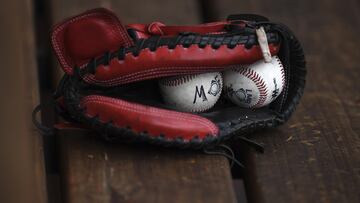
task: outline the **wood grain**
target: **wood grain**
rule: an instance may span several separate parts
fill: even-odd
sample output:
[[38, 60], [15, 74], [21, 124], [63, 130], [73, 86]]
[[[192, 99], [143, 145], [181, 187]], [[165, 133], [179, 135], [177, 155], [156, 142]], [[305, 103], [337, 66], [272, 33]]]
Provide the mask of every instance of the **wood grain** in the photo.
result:
[[326, 0], [314, 1], [307, 0], [301, 1], [293, 1], [279, 0], [266, 2], [258, 0], [238, 1], [220, 0], [215, 3], [220, 16], [224, 17], [230, 13], [256, 13], [264, 15], [275, 21], [279, 21], [288, 25], [296, 34], [303, 44], [306, 53], [308, 72], [306, 92], [295, 114], [287, 124], [275, 130], [259, 133], [254, 136], [255, 141], [266, 143], [266, 154], [258, 154], [248, 150], [246, 161], [247, 169], [245, 173], [247, 192], [250, 202], [360, 202], [360, 126], [360, 85], [358, 81], [360, 77], [360, 51], [358, 47], [360, 43], [358, 35], [360, 31], [360, 9], [359, 2], [351, 0], [345, 1]]
[[71, 1], [73, 0], [52, 0], [52, 6], [53, 20], [56, 22], [65, 18], [93, 8], [102, 7], [113, 10], [123, 23], [127, 24], [132, 23], [150, 23], [154, 21], [160, 21], [170, 25], [171, 24], [185, 24], [198, 23], [200, 16], [197, 3], [191, 0], [184, 0], [180, 2], [176, 2], [165, 0], [156, 0], [152, 1], [142, 0], [133, 1], [115, 0], [99, 0], [95, 1], [79, 0]]
[[42, 139], [33, 126], [31, 120], [31, 112], [34, 107], [39, 101], [36, 59], [34, 37], [32, 7], [32, 1], [28, 0], [16, 0], [8, 2], [0, 1], [0, 23], [2, 30], [0, 37], [0, 60], [2, 63], [2, 72], [0, 75], [0, 94], [2, 95], [0, 109], [1, 113], [0, 120], [0, 157], [1, 161], [0, 168], [0, 198], [1, 202], [46, 202], [46, 194], [45, 173], [43, 159]]
[[79, 131], [70, 130], [60, 132], [59, 136], [62, 161], [62, 170], [64, 173], [64, 190], [65, 201], [70, 202], [175, 202], [234, 202], [234, 196], [231, 177], [227, 160], [221, 157], [206, 155], [198, 152], [166, 149], [137, 145], [111, 144], [103, 142], [87, 131]]
[[[228, 161], [224, 157], [204, 155], [197, 152], [192, 152], [177, 150], [169, 150], [158, 148], [152, 148], [148, 146], [138, 146], [114, 144], [107, 144], [82, 131], [63, 131], [58, 134], [61, 162], [64, 200], [68, 202], [200, 202], [236, 202], [236, 198], [234, 193]], [[100, 6], [112, 9], [120, 18], [123, 23], [148, 23], [154, 21], [162, 21], [168, 24], [189, 24], [198, 23], [199, 19], [196, 2], [189, 0], [175, 2], [162, 0], [150, 1], [109, 1], [58, 1], [52, 3], [53, 19], [57, 21], [65, 17], [79, 13], [87, 9]]]

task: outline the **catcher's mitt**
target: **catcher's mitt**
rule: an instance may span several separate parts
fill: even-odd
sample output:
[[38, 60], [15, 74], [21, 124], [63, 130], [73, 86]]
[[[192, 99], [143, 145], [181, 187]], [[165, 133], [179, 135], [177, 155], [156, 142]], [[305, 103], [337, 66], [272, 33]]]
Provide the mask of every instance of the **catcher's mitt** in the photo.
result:
[[[66, 73], [59, 86], [56, 96], [59, 111], [64, 118], [70, 121], [84, 124], [99, 132], [106, 140], [140, 141], [167, 146], [198, 148], [215, 145], [228, 139], [242, 136], [247, 132], [266, 127], [273, 127], [283, 123], [290, 117], [301, 97], [305, 83], [305, 64], [303, 51], [299, 42], [286, 26], [268, 21], [265, 17], [254, 15], [231, 15], [226, 21], [190, 26], [168, 26], [161, 23], [122, 25], [113, 13], [105, 9], [95, 9], [69, 19], [55, 26], [51, 38], [54, 51], [63, 69]], [[164, 104], [159, 95], [157, 80], [162, 77], [218, 71], [243, 64], [249, 64], [261, 59], [263, 55], [255, 30], [260, 27], [265, 30], [268, 42], [266, 46], [272, 55], [278, 55], [285, 67], [286, 84], [280, 96], [269, 106], [258, 109], [245, 109], [226, 102], [221, 98], [214, 108], [204, 113], [189, 113], [179, 112]]]

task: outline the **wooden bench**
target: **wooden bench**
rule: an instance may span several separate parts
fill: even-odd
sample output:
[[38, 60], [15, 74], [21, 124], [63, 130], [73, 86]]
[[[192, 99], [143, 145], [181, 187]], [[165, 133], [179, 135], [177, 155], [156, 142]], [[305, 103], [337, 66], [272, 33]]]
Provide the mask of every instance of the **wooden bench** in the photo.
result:
[[[6, 29], [0, 39], [3, 48], [0, 55], [4, 67], [1, 75], [0, 90], [4, 97], [1, 110], [5, 116], [1, 117], [1, 155], [9, 169], [0, 172], [0, 182], [7, 184], [0, 188], [0, 202], [102, 202], [360, 202], [360, 99], [358, 78], [360, 78], [360, 52], [358, 48], [360, 28], [360, 8], [357, 0], [340, 1], [332, 0], [312, 1], [308, 0], [294, 1], [277, 0], [266, 2], [259, 0], [234, 1], [230, 0], [136, 1], [103, 0], [95, 1], [68, 0], [36, 1], [44, 13], [33, 15], [33, 1], [16, 0], [0, 3], [1, 22]], [[255, 13], [267, 16], [274, 21], [282, 22], [289, 26], [303, 43], [308, 63], [307, 89], [297, 110], [289, 122], [279, 128], [254, 134], [253, 139], [265, 145], [265, 154], [260, 154], [239, 143], [235, 147], [237, 155], [246, 166], [244, 170], [233, 168], [231, 172], [228, 162], [224, 157], [207, 155], [197, 152], [155, 148], [150, 146], [111, 144], [98, 139], [92, 132], [81, 130], [61, 130], [54, 137], [46, 138], [45, 146], [48, 177], [46, 182], [43, 158], [42, 139], [30, 125], [30, 112], [39, 99], [36, 71], [36, 54], [41, 78], [48, 77], [54, 82], [61, 76], [60, 69], [49, 50], [48, 37], [50, 25], [72, 15], [99, 6], [110, 8], [116, 12], [124, 23], [162, 21], [168, 24], [191, 24], [222, 19], [232, 13]], [[51, 82], [41, 81], [42, 100], [49, 99]], [[45, 110], [44, 120], [51, 124], [51, 111]], [[55, 181], [58, 176], [61, 184]], [[61, 192], [55, 189], [61, 187]]]
[[39, 103], [39, 98], [36, 57], [36, 53], [33, 12], [33, 6], [30, 1], [14, 0], [16, 1], [0, 1], [0, 22], [1, 28], [0, 41], [1, 47], [0, 52], [1, 70], [0, 79], [1, 109], [0, 124], [1, 133], [0, 140], [0, 202], [37, 202], [41, 203], [46, 201], [45, 172], [43, 154], [42, 139], [33, 126], [31, 120], [31, 112], [34, 106]]

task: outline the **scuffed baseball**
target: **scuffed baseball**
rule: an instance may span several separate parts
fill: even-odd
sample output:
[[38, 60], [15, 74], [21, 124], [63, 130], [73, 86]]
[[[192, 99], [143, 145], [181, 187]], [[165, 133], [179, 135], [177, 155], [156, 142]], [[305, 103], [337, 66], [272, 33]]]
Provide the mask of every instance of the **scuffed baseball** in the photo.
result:
[[262, 60], [255, 62], [254, 64], [241, 66], [223, 72], [224, 82], [224, 93], [226, 97], [234, 103], [242, 107], [249, 108], [257, 108], [265, 106], [269, 104], [273, 101], [279, 96], [283, 89], [285, 85], [285, 75], [283, 66], [280, 60], [277, 56], [273, 56], [271, 62], [267, 63]]
[[214, 72], [210, 73], [206, 73], [202, 74], [179, 76], [175, 77], [166, 78], [159, 80], [159, 85], [161, 94], [165, 103], [174, 108], [181, 111], [188, 112], [202, 112], [207, 110], [213, 107], [218, 100], [220, 96], [222, 90], [223, 82], [222, 76], [220, 72]]

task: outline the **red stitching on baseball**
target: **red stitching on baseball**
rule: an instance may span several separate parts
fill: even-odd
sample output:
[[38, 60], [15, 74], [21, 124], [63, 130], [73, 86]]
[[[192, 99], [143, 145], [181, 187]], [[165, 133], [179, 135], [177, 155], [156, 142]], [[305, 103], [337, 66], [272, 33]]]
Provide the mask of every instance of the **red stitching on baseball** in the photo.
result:
[[280, 59], [278, 58], [280, 57], [275, 56], [276, 59], [278, 64], [280, 67], [281, 74], [282, 80], [282, 85], [284, 88], [285, 84], [285, 75], [284, 68]]
[[249, 69], [245, 67], [244, 67], [240, 69], [234, 69], [234, 71], [248, 78], [254, 82], [257, 87], [259, 91], [260, 97], [257, 103], [252, 106], [254, 107], [259, 107], [264, 104], [268, 94], [268, 91], [264, 80], [258, 74], [258, 73], [251, 69]]
[[197, 75], [185, 75], [183, 76], [171, 77], [163, 79], [164, 80], [160, 80], [160, 84], [164, 85], [165, 86], [172, 86], [170, 87], [181, 85], [188, 82], [197, 77]]

